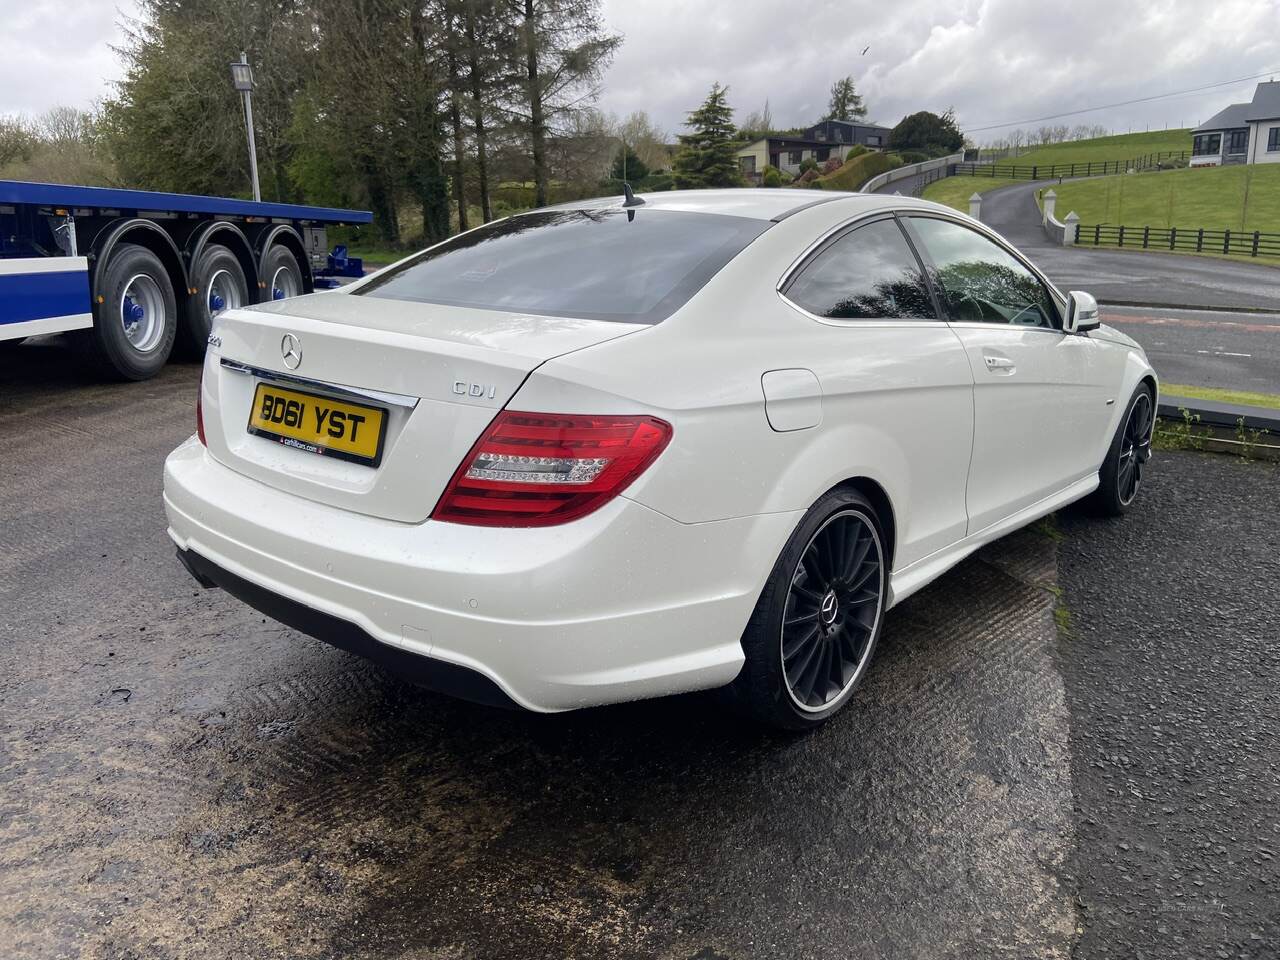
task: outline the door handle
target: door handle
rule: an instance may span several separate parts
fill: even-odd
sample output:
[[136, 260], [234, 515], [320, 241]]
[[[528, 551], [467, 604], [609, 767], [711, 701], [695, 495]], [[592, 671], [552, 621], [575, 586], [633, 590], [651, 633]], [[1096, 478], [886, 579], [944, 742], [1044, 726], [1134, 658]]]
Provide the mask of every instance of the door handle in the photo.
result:
[[988, 354], [984, 354], [984, 362], [988, 371], [993, 373], [1009, 375], [1014, 373], [1016, 369], [1014, 362], [1010, 359], [1003, 356]]

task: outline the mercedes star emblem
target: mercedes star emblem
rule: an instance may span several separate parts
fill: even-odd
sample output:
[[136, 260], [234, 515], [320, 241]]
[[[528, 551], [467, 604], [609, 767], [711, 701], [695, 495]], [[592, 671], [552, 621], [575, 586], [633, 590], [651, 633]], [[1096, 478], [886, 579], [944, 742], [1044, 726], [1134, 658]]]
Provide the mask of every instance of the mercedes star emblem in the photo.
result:
[[285, 334], [281, 341], [281, 353], [285, 366], [291, 370], [297, 369], [301, 362], [302, 356], [302, 350], [299, 339], [294, 334]]

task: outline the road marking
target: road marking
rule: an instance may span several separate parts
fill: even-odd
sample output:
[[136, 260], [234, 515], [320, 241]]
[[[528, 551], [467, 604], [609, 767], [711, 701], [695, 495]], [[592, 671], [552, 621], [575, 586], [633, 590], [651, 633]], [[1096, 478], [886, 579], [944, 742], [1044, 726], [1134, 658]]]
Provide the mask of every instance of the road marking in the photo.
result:
[[1280, 324], [1245, 323], [1238, 321], [1212, 321], [1188, 318], [1152, 316], [1134, 316], [1101, 312], [1101, 317], [1106, 323], [1119, 327], [1130, 325], [1171, 326], [1202, 329], [1221, 329], [1233, 332], [1263, 332], [1280, 333]]

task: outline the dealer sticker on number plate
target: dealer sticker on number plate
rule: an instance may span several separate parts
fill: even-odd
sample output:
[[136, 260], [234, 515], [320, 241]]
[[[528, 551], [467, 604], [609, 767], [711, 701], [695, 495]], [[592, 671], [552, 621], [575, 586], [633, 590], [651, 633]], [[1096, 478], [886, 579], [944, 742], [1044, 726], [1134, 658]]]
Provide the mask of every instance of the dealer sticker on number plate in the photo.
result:
[[263, 383], [258, 383], [247, 428], [249, 433], [267, 438], [304, 451], [375, 466], [380, 462], [386, 426], [386, 409], [355, 404]]

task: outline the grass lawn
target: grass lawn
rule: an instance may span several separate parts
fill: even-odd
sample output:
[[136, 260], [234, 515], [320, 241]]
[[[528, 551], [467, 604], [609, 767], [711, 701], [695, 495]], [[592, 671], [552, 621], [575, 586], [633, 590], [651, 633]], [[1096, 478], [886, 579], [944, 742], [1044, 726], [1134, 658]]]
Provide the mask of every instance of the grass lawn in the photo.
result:
[[1027, 181], [1004, 178], [964, 176], [953, 176], [936, 181], [925, 187], [922, 198], [943, 204], [965, 213], [969, 211], [969, 197], [976, 192], [980, 194], [1002, 187]]
[[1189, 129], [1180, 129], [1120, 135], [1037, 147], [1013, 160], [1001, 160], [1000, 163], [1015, 163], [1019, 165], [1072, 163], [1125, 160], [1156, 152], [1192, 150], [1192, 137]]
[[1066, 182], [1054, 188], [1058, 194], [1057, 209], [1060, 219], [1073, 209], [1085, 224], [1103, 223], [1130, 226], [1224, 229], [1280, 233], [1280, 163], [1187, 169], [1139, 174], [1126, 174]]
[[1280, 410], [1280, 395], [1178, 384], [1162, 383], [1159, 389], [1162, 395], [1271, 408]]

